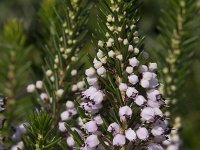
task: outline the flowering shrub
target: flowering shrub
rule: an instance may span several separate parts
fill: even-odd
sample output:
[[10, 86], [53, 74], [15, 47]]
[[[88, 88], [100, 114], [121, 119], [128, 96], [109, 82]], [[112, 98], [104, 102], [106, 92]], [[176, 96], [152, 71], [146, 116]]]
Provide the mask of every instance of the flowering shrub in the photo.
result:
[[159, 54], [158, 61], [162, 69], [161, 73], [163, 86], [162, 84], [161, 88], [161, 92], [166, 96], [166, 101], [165, 101], [167, 105], [171, 106], [164, 114], [168, 117], [176, 118], [170, 121], [174, 129], [169, 137], [171, 143], [167, 142], [164, 144], [168, 145], [168, 149], [178, 149], [182, 142], [179, 136], [178, 132], [182, 125], [181, 122], [181, 118], [177, 116], [179, 108], [184, 99], [186, 99], [186, 94], [182, 94], [183, 89], [185, 85], [185, 81], [191, 73], [190, 67], [193, 62], [191, 58], [194, 58], [194, 54], [196, 53], [198, 40], [198, 32], [193, 30], [198, 24], [198, 20], [195, 15], [197, 15], [197, 9], [195, 1], [187, 0], [169, 0], [167, 3], [167, 9], [163, 11], [163, 15], [158, 28], [160, 32], [160, 35], [158, 39], [159, 47], [155, 50], [159, 51], [156, 53]]
[[[181, 120], [179, 116], [175, 118], [176, 114], [174, 110], [169, 107], [179, 100], [179, 94], [182, 84], [182, 77], [187, 75], [182, 73], [187, 66], [182, 67], [186, 58], [184, 54], [195, 48], [198, 37], [192, 37], [193, 32], [187, 33], [192, 29], [188, 22], [193, 21], [191, 14], [196, 14], [196, 8], [192, 0], [169, 0], [169, 13], [165, 11], [159, 27], [160, 35], [160, 49], [168, 50], [165, 53], [155, 53], [160, 56], [158, 63], [154, 62], [144, 46], [144, 38], [141, 34], [139, 26], [141, 2], [138, 0], [98, 0], [97, 25], [94, 30], [91, 38], [95, 50], [93, 53], [85, 55], [84, 47], [90, 39], [87, 24], [90, 17], [90, 12], [94, 9], [93, 2], [86, 0], [63, 0], [59, 1], [51, 0], [41, 2], [41, 9], [39, 14], [41, 23], [43, 25], [41, 41], [46, 44], [43, 48], [44, 59], [43, 72], [43, 78], [27, 85], [26, 89], [27, 93], [33, 94], [34, 101], [33, 114], [29, 116], [28, 120], [22, 119], [15, 124], [11, 124], [12, 115], [12, 111], [15, 106], [15, 93], [22, 89], [23, 91], [23, 83], [17, 84], [22, 78], [26, 79], [29, 74], [25, 71], [29, 65], [25, 60], [20, 60], [20, 64], [24, 68], [19, 72], [24, 72], [23, 76], [16, 75], [13, 82], [13, 78], [9, 78], [12, 85], [3, 81], [3, 85], [7, 85], [6, 94], [11, 96], [8, 102], [6, 113], [11, 115], [7, 118], [0, 116], [0, 128], [5, 131], [5, 119], [9, 119], [6, 127], [15, 131], [7, 133], [6, 141], [13, 141], [6, 145], [3, 137], [5, 133], [1, 131], [1, 137], [0, 150], [8, 147], [12, 150], [22, 149], [39, 150], [53, 149], [98, 150], [138, 150], [142, 149], [155, 150], [178, 150], [181, 143], [177, 130], [181, 127]], [[9, 77], [13, 77], [14, 73], [15, 61], [8, 65]], [[0, 95], [0, 112], [5, 111], [5, 97]], [[18, 37], [22, 40], [18, 40], [20, 48], [25, 47], [24, 36], [21, 31]], [[17, 60], [16, 54], [11, 53], [11, 56]], [[25, 59], [28, 55], [23, 55]], [[154, 50], [151, 54], [155, 54]], [[4, 89], [2, 85], [0, 89]], [[168, 26], [168, 19], [170, 22]]]
[[[0, 58], [0, 87], [0, 113], [1, 111], [0, 118], [0, 147], [4, 147], [2, 149], [10, 147], [14, 143], [13, 140], [14, 139], [17, 141], [19, 138], [13, 138], [12, 136], [15, 132], [18, 127], [19, 122], [25, 117], [24, 110], [30, 113], [29, 109], [33, 106], [28, 102], [30, 98], [25, 94], [24, 89], [27, 83], [30, 73], [30, 66], [31, 62], [28, 58], [32, 47], [26, 45], [27, 37], [22, 21], [15, 19], [11, 19], [4, 25], [2, 33], [0, 37], [0, 49], [1, 53]], [[1, 95], [6, 95], [7, 99]]]
[[100, 33], [106, 35], [97, 44], [97, 53], [94, 59], [90, 60], [92, 66], [85, 71], [87, 89], [82, 92], [82, 97], [80, 101], [80, 108], [84, 109], [85, 115], [81, 119], [83, 123], [81, 126], [82, 130], [78, 130], [79, 134], [79, 138], [72, 136], [77, 143], [80, 138], [81, 140], [81, 149], [138, 149], [142, 148], [147, 149], [165, 149], [159, 144], [166, 140], [171, 129], [162, 111], [165, 107], [165, 102], [163, 97], [158, 89], [159, 85], [159, 82], [157, 78], [157, 64], [149, 62], [147, 53], [143, 51], [142, 38], [140, 38], [137, 27], [139, 19], [138, 14], [138, 1], [135, 0], [130, 2], [118, 1], [101, 1], [100, 3], [101, 11], [99, 15]]

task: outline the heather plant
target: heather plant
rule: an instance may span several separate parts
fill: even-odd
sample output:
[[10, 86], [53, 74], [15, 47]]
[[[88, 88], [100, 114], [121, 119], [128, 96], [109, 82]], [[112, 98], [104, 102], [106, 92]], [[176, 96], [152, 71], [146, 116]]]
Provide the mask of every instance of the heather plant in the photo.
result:
[[[29, 57], [31, 46], [27, 46], [26, 43], [27, 38], [24, 27], [22, 21], [15, 19], [10, 19], [4, 26], [3, 30], [1, 34], [0, 45], [0, 53], [1, 51], [0, 60], [0, 67], [3, 69], [0, 69], [0, 93], [7, 96], [8, 98], [6, 101], [7, 108], [6, 111], [2, 112], [0, 115], [1, 124], [0, 133], [1, 140], [4, 142], [1, 142], [1, 146], [5, 148], [10, 148], [11, 145], [16, 142], [19, 142], [23, 133], [23, 126], [21, 123], [25, 117], [24, 110], [28, 110], [28, 109], [32, 108], [32, 104], [25, 91], [26, 86], [30, 73], [30, 62]], [[1, 103], [0, 101], [1, 107], [1, 112], [4, 108], [5, 98], [0, 97]]]
[[197, 1], [187, 0], [169, 0], [167, 3], [167, 8], [163, 11], [162, 16], [160, 20], [160, 25], [157, 27], [160, 33], [157, 46], [156, 51], [152, 53], [157, 54], [158, 62], [162, 68], [161, 75], [162, 84], [161, 89], [162, 93], [166, 96], [166, 103], [171, 107], [164, 114], [169, 117], [172, 116], [175, 118], [172, 122], [173, 124], [173, 128], [178, 129], [173, 131], [170, 137], [172, 143], [167, 143], [171, 149], [178, 149], [181, 143], [181, 140], [177, 132], [181, 127], [181, 119], [178, 112], [180, 106], [183, 101], [187, 96], [187, 92], [183, 93], [188, 77], [191, 76], [192, 71], [191, 67], [194, 62], [195, 54], [197, 50], [197, 46], [199, 38], [199, 31], [198, 27], [199, 27], [198, 23], [199, 19], [196, 17], [198, 12], [197, 7]]
[[37, 111], [35, 112], [29, 116], [29, 121], [28, 119], [29, 124], [28, 125], [24, 125], [27, 132], [27, 135], [23, 137], [24, 148], [26, 149], [33, 150], [45, 150], [54, 149], [58, 144], [61, 139], [62, 138], [58, 136], [56, 128], [55, 129], [52, 125], [53, 118], [44, 112], [37, 112]]
[[94, 36], [94, 43], [96, 47], [96, 57], [89, 56], [91, 67], [85, 70], [86, 79], [85, 81], [87, 88], [82, 91], [81, 97], [78, 101], [80, 111], [78, 111], [81, 118], [79, 125], [81, 126], [79, 130], [72, 131], [69, 125], [66, 125], [67, 130], [71, 131], [72, 138], [77, 144], [71, 145], [76, 148], [91, 150], [96, 149], [118, 149], [122, 150], [129, 149], [147, 149], [151, 150], [156, 149], [163, 150], [162, 142], [166, 141], [171, 130], [168, 120], [164, 115], [162, 110], [166, 109], [165, 100], [158, 89], [160, 84], [157, 78], [157, 64], [150, 62], [148, 53], [143, 51], [144, 47], [143, 42], [144, 38], [139, 35], [139, 31], [138, 24], [140, 19], [139, 10], [141, 4], [138, 0], [122, 1], [112, 1], [114, 0], [106, 1], [99, 1], [98, 26], [96, 36]]
[[[68, 135], [64, 129], [63, 131], [64, 123], [67, 122], [72, 126], [76, 123], [77, 115], [77, 111], [75, 107], [74, 101], [76, 98], [76, 93], [84, 87], [85, 85], [82, 77], [84, 73], [83, 69], [84, 65], [81, 60], [83, 56], [82, 50], [84, 46], [87, 41], [87, 35], [88, 31], [86, 28], [87, 20], [88, 22], [89, 11], [92, 5], [91, 1], [83, 0], [66, 0], [57, 2], [53, 1], [48, 1], [49, 9], [44, 8], [46, 3], [45, 1], [41, 8], [41, 21], [43, 24], [47, 34], [51, 37], [47, 37], [45, 49], [45, 56], [43, 69], [44, 75], [44, 79], [36, 81], [36, 83], [27, 85], [27, 92], [35, 94], [38, 100], [38, 104], [40, 110], [47, 111], [52, 118], [52, 125], [56, 126], [60, 129], [63, 142], [60, 144], [61, 148], [64, 142], [66, 148], [66, 143]], [[48, 10], [54, 11], [50, 15]], [[44, 16], [49, 16], [49, 17], [46, 21]], [[49, 5], [53, 3], [56, 6]], [[49, 26], [45, 25], [49, 23]]]
[[[42, 48], [43, 62], [42, 66], [43, 76], [32, 83], [33, 79], [28, 81], [30, 64], [28, 59], [29, 49], [26, 45], [26, 36], [23, 31], [21, 22], [14, 20], [6, 26], [2, 38], [3, 48], [9, 49], [0, 56], [0, 67], [5, 67], [4, 71], [0, 69], [0, 93], [9, 97], [0, 96], [0, 130], [0, 149], [7, 148], [14, 150], [22, 149], [39, 150], [55, 149], [96, 150], [178, 150], [181, 143], [177, 130], [181, 127], [181, 120], [177, 116], [178, 104], [183, 98], [183, 86], [193, 60], [198, 38], [198, 30], [192, 30], [198, 26], [195, 16], [197, 12], [195, 0], [169, 0], [167, 7], [160, 20], [159, 31], [160, 35], [155, 48], [151, 52], [156, 59], [154, 61], [147, 51], [150, 47], [145, 47], [144, 39], [140, 26], [141, 15], [140, 11], [142, 4], [140, 0], [101, 0], [97, 1], [81, 0], [43, 0], [40, 5], [39, 18], [40, 32], [36, 40]], [[32, 108], [17, 103], [29, 92], [35, 100]], [[98, 21], [93, 27], [91, 38], [87, 24], [89, 19]], [[90, 18], [90, 13], [97, 8], [97, 19]], [[86, 46], [91, 41], [95, 48], [88, 51]], [[24, 121], [22, 114], [28, 118]], [[28, 110], [35, 110], [29, 114]], [[19, 107], [23, 114], [18, 112]], [[23, 85], [27, 85], [25, 91]], [[22, 54], [21, 49], [25, 49]], [[14, 126], [15, 131], [11, 131]]]
[[[60, 111], [60, 107], [69, 99], [73, 99], [73, 96], [77, 90], [82, 88], [84, 86], [82, 81], [76, 84], [78, 80], [80, 80], [82, 64], [79, 64], [81, 56], [79, 54], [80, 49], [84, 46], [83, 41], [84, 43], [87, 31], [84, 27], [87, 22], [88, 18], [88, 10], [91, 5], [86, 1], [61, 1], [63, 2], [58, 2], [57, 6], [59, 6], [59, 11], [55, 10], [56, 8], [52, 9], [58, 17], [59, 24], [53, 21], [57, 19], [51, 20], [52, 26], [49, 27], [55, 32], [49, 34], [51, 35], [50, 41], [45, 47], [46, 56], [47, 56], [44, 60], [45, 64], [43, 68], [44, 72], [44, 77], [43, 81], [38, 81], [34, 84], [27, 85], [27, 91], [30, 93], [37, 91], [36, 94], [39, 94], [39, 100], [40, 105], [50, 112], [52, 112], [54, 117], [56, 113]], [[85, 10], [83, 12], [81, 11], [84, 6]]]
[[186, 0], [176, 0], [174, 1], [168, 1], [168, 7], [163, 11], [163, 15], [160, 20], [160, 24], [158, 27], [160, 34], [158, 40], [158, 45], [157, 51], [159, 62], [163, 69], [161, 70], [164, 87], [163, 91], [167, 98], [167, 103], [175, 104], [185, 97], [185, 94], [182, 94], [182, 90], [184, 86], [185, 80], [191, 73], [190, 65], [192, 66], [194, 56], [196, 52], [197, 47], [197, 43], [199, 35], [198, 36], [199, 31], [198, 26], [198, 18], [196, 17], [198, 12], [197, 8], [196, 1]]

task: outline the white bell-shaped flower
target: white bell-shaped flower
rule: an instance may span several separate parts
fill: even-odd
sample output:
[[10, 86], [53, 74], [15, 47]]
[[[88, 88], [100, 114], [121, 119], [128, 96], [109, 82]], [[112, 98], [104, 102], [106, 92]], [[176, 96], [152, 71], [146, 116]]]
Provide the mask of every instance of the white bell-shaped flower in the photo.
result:
[[41, 93], [40, 96], [41, 101], [42, 100], [46, 100], [49, 99], [47, 94], [45, 93]]
[[139, 62], [136, 57], [132, 57], [134, 58], [129, 59], [129, 64], [133, 67], [135, 67], [139, 65]]
[[157, 76], [154, 72], [152, 76], [153, 77], [149, 80], [149, 84], [150, 88], [155, 88], [159, 86], [159, 82], [158, 81]]
[[86, 145], [90, 148], [94, 148], [100, 144], [99, 140], [98, 139], [97, 135], [91, 135], [87, 137], [86, 140]]
[[85, 124], [85, 129], [88, 131], [86, 132], [92, 133], [96, 132], [98, 128], [98, 127], [95, 121], [90, 121]]
[[150, 72], [144, 72], [143, 75], [143, 77], [140, 83], [142, 87], [147, 88], [156, 88], [159, 84], [157, 77], [158, 76], [154, 73]]
[[113, 57], [117, 54], [112, 50], [108, 52], [108, 56], [112, 58], [115, 58]]
[[123, 42], [124, 45], [127, 45], [129, 43], [128, 40], [129, 39], [124, 39]]
[[107, 131], [112, 133], [114, 135], [119, 134], [120, 130], [120, 126], [115, 122], [111, 124], [110, 124], [107, 130]]
[[139, 72], [142, 73], [143, 73], [148, 71], [148, 67], [145, 65], [140, 65], [138, 69]]
[[151, 80], [151, 79], [153, 76], [152, 72], [144, 72], [143, 75], [143, 79], [148, 80], [148, 81]]
[[99, 104], [102, 103], [103, 99], [104, 99], [104, 95], [102, 91], [98, 90], [100, 91], [98, 91], [94, 93], [90, 96], [90, 99], [94, 100], [95, 104]]
[[75, 69], [71, 71], [71, 75], [73, 76], [77, 75], [77, 69], [76, 71]]
[[132, 75], [128, 76], [129, 83], [133, 84], [133, 85], [137, 84], [139, 80], [137, 75]]
[[120, 54], [115, 57], [121, 61], [123, 60], [123, 55]]
[[67, 101], [66, 103], [66, 107], [69, 109], [73, 109], [74, 107], [74, 102], [70, 101]]
[[125, 131], [125, 137], [130, 141], [135, 141], [137, 137], [135, 131], [130, 128], [129, 129]]
[[159, 108], [163, 103], [164, 102], [158, 101], [148, 100], [147, 103], [148, 106], [154, 108]]
[[97, 92], [97, 89], [93, 86], [90, 87], [82, 93], [84, 96], [88, 98], [96, 92]]
[[153, 107], [155, 115], [158, 116], [163, 117], [163, 112], [157, 107], [155, 107], [154, 109]]
[[133, 45], [129, 45], [128, 50], [129, 51], [131, 52], [134, 51]]
[[152, 121], [154, 119], [155, 115], [154, 109], [150, 107], [145, 107], [147, 108], [142, 109], [141, 115], [142, 119], [144, 119], [146, 121]]
[[49, 78], [53, 73], [52, 70], [47, 70], [46, 73], [46, 74]]
[[146, 101], [146, 100], [142, 95], [138, 95], [135, 99], [135, 101], [134, 101], [138, 106], [142, 106]]
[[29, 93], [33, 93], [35, 90], [35, 85], [33, 84], [31, 84], [27, 86], [27, 92]]
[[100, 115], [98, 115], [93, 118], [97, 125], [102, 125], [103, 123], [103, 121]]
[[132, 66], [128, 66], [126, 69], [126, 71], [128, 74], [132, 74], [134, 70]]
[[122, 106], [124, 107], [120, 107], [119, 112], [120, 119], [121, 121], [125, 121], [126, 119], [130, 119], [132, 115], [132, 109], [128, 106]]
[[98, 85], [98, 78], [94, 76], [92, 77], [88, 77], [86, 78], [89, 85], [94, 86]]
[[78, 89], [81, 90], [84, 88], [85, 84], [85, 82], [83, 81], [79, 81], [77, 84]]
[[101, 63], [106, 64], [107, 62], [107, 56], [104, 57], [100, 59]]
[[164, 129], [166, 129], [168, 125], [166, 124], [169, 124], [165, 121], [161, 120], [156, 120], [156, 123], [155, 121], [154, 126], [159, 126], [163, 128]]
[[62, 89], [58, 89], [56, 92], [56, 96], [60, 97], [59, 98], [63, 96], [64, 90]]
[[118, 134], [114, 136], [113, 141], [113, 145], [117, 146], [121, 146], [125, 145], [126, 141], [125, 136], [120, 134]]
[[137, 137], [141, 140], [147, 140], [149, 136], [148, 130], [144, 127], [140, 127], [136, 132]]
[[102, 50], [101, 52], [100, 48], [97, 53], [97, 56], [99, 59], [104, 57], [104, 54]]
[[97, 69], [97, 74], [101, 76], [101, 75], [105, 74], [106, 70], [103, 66]]
[[68, 109], [68, 113], [69, 112], [71, 117], [77, 114], [77, 111], [74, 107], [73, 109]]
[[36, 84], [36, 88], [38, 89], [42, 89], [43, 87], [43, 82], [41, 81], [37, 81]]
[[154, 126], [151, 131], [152, 135], [157, 136], [162, 135], [164, 133], [164, 129], [160, 126]]
[[127, 92], [126, 90], [126, 95], [130, 98], [135, 98], [137, 96], [138, 92], [134, 87], [128, 87]]
[[59, 122], [59, 130], [62, 132], [66, 132], [65, 122]]
[[120, 83], [119, 86], [119, 90], [122, 91], [126, 91], [128, 87], [126, 83]]
[[96, 72], [94, 68], [90, 67], [88, 70], [87, 68], [85, 72], [86, 76], [90, 77], [95, 75], [95, 71]]
[[137, 55], [140, 51], [138, 48], [134, 48], [134, 53]]
[[98, 68], [102, 67], [102, 62], [98, 61], [97, 60], [94, 64], [94, 66], [96, 69], [100, 69]]
[[77, 84], [74, 84], [74, 86], [73, 84], [71, 88], [72, 92], [76, 92], [78, 89], [78, 88]]
[[157, 63], [149, 63], [149, 70], [152, 71], [156, 71], [157, 69]]
[[62, 112], [60, 116], [62, 121], [67, 121], [71, 119], [72, 115], [69, 111], [66, 111]]
[[28, 126], [30, 124], [26, 123], [24, 123], [20, 124], [17, 128], [17, 131], [21, 134], [25, 134], [26, 132], [26, 127], [25, 129], [24, 125]]
[[155, 89], [153, 89], [148, 91], [147, 92], [147, 98], [154, 101], [158, 101], [162, 99], [161, 95], [159, 91]]
[[147, 88], [146, 89], [150, 87], [150, 85], [149, 80], [143, 79], [141, 79], [140, 84], [143, 88]]
[[76, 143], [75, 142], [72, 136], [68, 136], [70, 137], [67, 137], [66, 141], [68, 146], [70, 147], [74, 147]]

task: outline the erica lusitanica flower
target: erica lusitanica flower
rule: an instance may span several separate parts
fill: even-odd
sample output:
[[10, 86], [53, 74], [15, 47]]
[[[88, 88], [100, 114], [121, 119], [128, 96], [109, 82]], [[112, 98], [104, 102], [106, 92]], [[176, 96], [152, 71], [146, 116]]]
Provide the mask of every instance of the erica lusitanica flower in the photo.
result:
[[81, 111], [78, 111], [81, 117], [80, 130], [76, 130], [72, 135], [74, 143], [73, 147], [79, 146], [82, 150], [111, 149], [118, 149], [122, 150], [129, 149], [136, 149], [163, 150], [162, 142], [166, 141], [171, 130], [167, 119], [163, 114], [163, 109], [166, 109], [165, 101], [159, 90], [159, 82], [157, 76], [157, 72], [158, 68], [156, 63], [150, 62], [148, 53], [144, 52], [143, 39], [139, 36], [138, 27], [138, 23], [140, 19], [138, 11], [140, 4], [137, 0], [129, 0], [125, 1], [117, 0], [108, 0], [110, 1], [102, 0], [100, 2], [100, 11], [98, 19], [98, 29], [100, 34], [94, 38], [98, 41], [94, 40], [96, 44], [97, 52], [95, 57], [89, 56], [91, 67], [85, 70], [87, 89], [83, 90], [80, 102], [79, 100]]

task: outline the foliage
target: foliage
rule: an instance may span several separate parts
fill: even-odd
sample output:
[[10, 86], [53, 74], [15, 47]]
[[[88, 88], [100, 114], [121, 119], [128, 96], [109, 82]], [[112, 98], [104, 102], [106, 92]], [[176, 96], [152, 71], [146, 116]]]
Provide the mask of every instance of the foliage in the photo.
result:
[[10, 146], [11, 142], [10, 137], [13, 132], [12, 130], [13, 126], [17, 125], [25, 115], [23, 111], [32, 107], [30, 99], [27, 102], [25, 91], [25, 86], [28, 80], [30, 71], [30, 63], [29, 56], [31, 47], [26, 46], [26, 36], [22, 22], [16, 19], [12, 19], [5, 24], [2, 34], [0, 42], [0, 49], [1, 53], [0, 58], [0, 68], [4, 68], [0, 70], [0, 93], [8, 96], [7, 105], [7, 109], [2, 115], [1, 113], [1, 118], [7, 119], [3, 127], [2, 136], [6, 136], [5, 139], [6, 146]]
[[58, 146], [58, 144], [61, 139], [61, 138], [57, 136], [56, 131], [57, 131], [55, 126], [54, 128], [52, 125], [52, 117], [50, 116], [45, 112], [34, 112], [33, 114], [29, 116], [29, 118], [28, 125], [24, 124], [25, 127], [27, 132], [27, 135], [23, 137], [24, 145], [25, 145], [25, 149], [36, 150], [49, 150], [54, 149], [57, 144]]
[[197, 42], [199, 38], [198, 24], [198, 20], [196, 16], [198, 11], [197, 12], [196, 2], [192, 0], [170, 0], [167, 8], [163, 11], [163, 15], [160, 20], [160, 25], [158, 28], [160, 32], [159, 42], [157, 42], [161, 44], [157, 50], [159, 62], [163, 68], [162, 72], [162, 76], [164, 87], [164, 92], [167, 97], [172, 103], [176, 103], [176, 101], [181, 101], [184, 97], [185, 94], [182, 93], [182, 88], [184, 87], [185, 81], [188, 77], [191, 72], [190, 68], [194, 62], [195, 54], [197, 47]]
[[49, 35], [51, 35], [55, 32], [54, 30], [56, 29], [54, 25], [55, 25], [56, 21], [56, 19], [55, 8], [57, 7], [56, 4], [57, 4], [55, 0], [45, 0], [41, 1], [40, 7], [39, 14], [40, 23], [42, 27], [41, 30], [43, 30], [43, 35], [47, 37], [43, 37], [47, 39], [49, 38]]
[[[190, 80], [188, 83], [188, 77], [193, 76], [192, 67], [194, 64], [196, 56], [195, 55], [198, 49], [199, 33], [199, 21], [198, 17], [197, 1], [189, 0], [169, 0], [167, 3], [167, 8], [162, 12], [162, 16], [160, 19], [160, 25], [158, 26], [159, 34], [158, 43], [156, 50], [157, 50], [155, 54], [157, 59], [159, 60], [160, 66], [162, 66], [162, 72], [160, 72], [163, 86], [163, 92], [166, 96], [168, 105], [171, 106], [170, 112], [166, 112], [166, 115], [178, 116], [182, 113], [180, 110], [184, 108], [184, 100], [187, 101], [188, 96], [189, 92], [185, 92], [188, 88], [186, 85], [190, 84]], [[177, 130], [181, 127], [181, 123], [179, 118], [173, 120], [173, 125]], [[183, 123], [187, 123], [187, 121], [183, 120]], [[178, 136], [174, 131], [174, 136]], [[178, 139], [176, 142], [181, 143]], [[185, 128], [184, 124], [182, 128]], [[188, 132], [187, 130], [184, 131]]]
[[[44, 71], [45, 75], [44, 80], [45, 91], [48, 95], [51, 100], [51, 108], [47, 109], [48, 111], [52, 111], [54, 115], [61, 110], [62, 104], [66, 102], [66, 100], [71, 99], [73, 100], [73, 96], [76, 91], [71, 88], [77, 85], [73, 85], [75, 84], [80, 80], [82, 64], [79, 63], [82, 56], [79, 55], [79, 52], [84, 45], [85, 38], [87, 31], [85, 28], [88, 18], [88, 11], [92, 5], [87, 1], [75, 1], [65, 0], [63, 1], [59, 1], [56, 8], [55, 12], [58, 22], [51, 21], [53, 22], [53, 26], [49, 25], [54, 29], [54, 32], [50, 39], [51, 42], [46, 45], [45, 48], [46, 54]], [[64, 90], [64, 94], [60, 97], [55, 93], [60, 90]], [[48, 72], [52, 72], [49, 76]], [[75, 76], [74, 76], [72, 72], [75, 72]], [[84, 10], [81, 9], [84, 8]]]
[[[74, 100], [79, 89], [82, 89], [84, 85], [82, 79], [83, 72], [82, 70], [84, 66], [81, 61], [84, 52], [81, 52], [87, 40], [86, 35], [87, 37], [88, 30], [86, 29], [86, 25], [88, 21], [89, 11], [92, 5], [92, 2], [85, 0], [73, 1], [75, 0], [65, 0], [57, 1], [49, 0], [47, 1], [43, 1], [41, 10], [40, 11], [40, 19], [45, 31], [42, 36], [48, 36], [42, 39], [44, 43], [47, 43], [43, 47], [45, 55], [44, 64], [43, 68], [44, 76], [42, 80], [42, 88], [37, 88], [37, 81], [36, 84], [36, 89], [35, 93], [38, 100], [38, 107], [42, 107], [42, 109], [47, 111], [53, 118], [53, 124], [57, 126], [60, 121], [60, 113], [66, 110], [66, 105], [65, 107], [67, 101], [74, 101]], [[65, 141], [66, 133], [62, 133], [62, 140]], [[60, 146], [66, 148], [66, 144], [64, 141]], [[71, 121], [70, 124], [75, 124], [75, 121]], [[76, 119], [76, 113], [75, 116]]]

